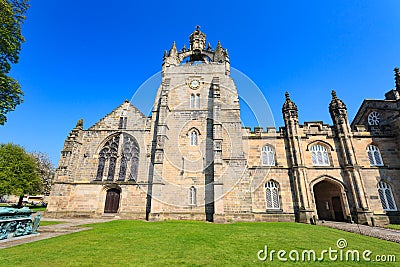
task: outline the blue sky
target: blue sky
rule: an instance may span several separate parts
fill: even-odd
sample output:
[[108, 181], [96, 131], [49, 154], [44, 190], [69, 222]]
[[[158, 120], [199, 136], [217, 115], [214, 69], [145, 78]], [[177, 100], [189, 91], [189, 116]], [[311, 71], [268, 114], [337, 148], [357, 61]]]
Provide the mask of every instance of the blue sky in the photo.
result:
[[48, 153], [54, 165], [57, 164], [64, 140], [79, 118], [84, 118], [86, 129], [127, 99], [131, 99], [138, 87], [151, 76], [161, 70], [163, 51], [171, 47], [172, 42], [176, 41], [179, 49], [188, 42], [188, 37], [197, 24], [207, 35], [207, 40], [215, 47], [218, 40], [228, 49], [232, 66], [247, 75], [261, 89], [271, 108], [277, 127], [283, 125], [281, 111], [285, 91], [289, 91], [299, 108], [300, 122], [321, 120], [331, 124], [328, 108], [331, 89], [335, 89], [338, 95], [347, 105], [350, 119], [353, 118], [363, 99], [370, 98], [383, 99], [384, 93], [394, 87], [393, 68], [400, 65], [400, 1], [193, 1], [136, 1], [68, 0], [47, 1], [33, 0], [22, 31], [26, 39], [18, 64], [13, 66], [12, 75], [19, 80], [25, 93], [25, 102], [9, 115], [5, 126], [0, 126], [0, 142], [11, 142], [22, 145], [29, 151], [37, 150]]

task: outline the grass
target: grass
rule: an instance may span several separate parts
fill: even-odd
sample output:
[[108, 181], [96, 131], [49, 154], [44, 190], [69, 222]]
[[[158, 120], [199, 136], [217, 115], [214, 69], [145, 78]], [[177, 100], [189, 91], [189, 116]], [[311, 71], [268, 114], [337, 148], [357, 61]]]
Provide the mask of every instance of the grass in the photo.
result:
[[388, 228], [399, 230], [400, 230], [400, 225], [398, 224], [392, 224], [385, 226]]
[[45, 221], [41, 220], [40, 222], [40, 226], [45, 226], [59, 224], [64, 222], [61, 221]]
[[[355, 249], [361, 252], [367, 249], [373, 252], [371, 258], [377, 254], [394, 255], [400, 260], [400, 245], [395, 243], [319, 226], [291, 223], [250, 223], [212, 224], [203, 222], [183, 221], [149, 222], [124, 220], [90, 225], [93, 229], [9, 248], [0, 250], [1, 266], [245, 266], [268, 265], [278, 266], [286, 263], [279, 262], [275, 256], [274, 261], [260, 262], [257, 258], [257, 252], [267, 245], [269, 250], [296, 250], [314, 249], [318, 254], [324, 249], [337, 249], [336, 243], [339, 238], [346, 238], [348, 245], [346, 249]], [[329, 262], [326, 255], [324, 262], [296, 262], [289, 265], [315, 266], [320, 265], [347, 266], [380, 265], [372, 262]]]

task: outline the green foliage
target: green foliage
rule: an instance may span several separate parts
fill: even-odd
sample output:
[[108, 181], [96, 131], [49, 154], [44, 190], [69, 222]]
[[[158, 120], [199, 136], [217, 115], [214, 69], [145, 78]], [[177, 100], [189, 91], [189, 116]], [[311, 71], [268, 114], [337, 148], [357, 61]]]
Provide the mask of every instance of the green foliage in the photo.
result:
[[262, 262], [257, 259], [257, 252], [268, 245], [269, 250], [302, 250], [313, 249], [319, 252], [330, 248], [337, 249], [336, 241], [340, 238], [345, 238], [348, 243], [346, 249], [363, 251], [367, 249], [372, 251], [373, 255], [382, 254], [394, 254], [398, 260], [400, 256], [399, 244], [370, 237], [359, 235], [325, 227], [293, 223], [248, 223], [214, 224], [203, 222], [181, 221], [151, 222], [122, 220], [90, 225], [93, 229], [0, 250], [0, 255], [3, 266], [154, 266], [299, 266], [397, 266], [396, 263], [358, 262], [333, 261], [299, 262], [280, 262], [275, 256], [274, 261], [268, 261]]
[[39, 176], [35, 159], [20, 146], [8, 143], [10, 144], [0, 144], [0, 194], [13, 195], [21, 196], [25, 194], [36, 194], [40, 192], [41, 186], [41, 180]]
[[22, 44], [25, 40], [21, 32], [22, 23], [26, 20], [24, 15], [29, 6], [28, 4], [29, 0], [0, 0], [0, 125], [3, 125], [6, 121], [6, 113], [15, 109], [15, 107], [23, 101], [22, 97], [23, 93], [19, 84], [18, 81], [8, 76], [8, 74], [11, 68], [11, 64], [16, 64], [19, 59], [19, 55]]

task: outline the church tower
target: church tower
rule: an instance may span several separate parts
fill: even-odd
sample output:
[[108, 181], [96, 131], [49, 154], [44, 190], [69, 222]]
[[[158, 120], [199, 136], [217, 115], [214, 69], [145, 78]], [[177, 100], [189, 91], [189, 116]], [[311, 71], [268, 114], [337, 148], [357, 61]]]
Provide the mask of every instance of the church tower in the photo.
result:
[[[241, 179], [240, 173], [244, 173], [245, 161], [243, 152], [239, 100], [237, 91], [234, 83], [230, 76], [230, 65], [228, 52], [218, 43], [214, 50], [209, 43], [206, 47], [206, 37], [198, 25], [189, 38], [190, 43], [188, 49], [184, 46], [179, 52], [174, 41], [170, 50], [165, 52], [162, 67], [162, 81], [157, 93], [152, 116], [153, 125], [152, 130], [153, 136], [149, 183], [149, 191], [147, 203], [147, 218], [156, 220], [166, 218], [183, 218], [213, 221], [215, 216], [224, 215], [228, 210], [230, 199], [226, 194], [234, 187], [240, 186], [236, 178]], [[235, 194], [229, 194], [233, 199]]]

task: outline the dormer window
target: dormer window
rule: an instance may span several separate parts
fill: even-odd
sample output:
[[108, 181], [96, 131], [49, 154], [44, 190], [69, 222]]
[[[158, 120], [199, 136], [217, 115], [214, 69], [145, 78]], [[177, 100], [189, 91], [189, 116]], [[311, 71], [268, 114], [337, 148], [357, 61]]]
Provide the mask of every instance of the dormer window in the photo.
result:
[[374, 111], [372, 112], [368, 115], [368, 124], [371, 126], [378, 126], [380, 122], [381, 118], [380, 114], [378, 112]]

